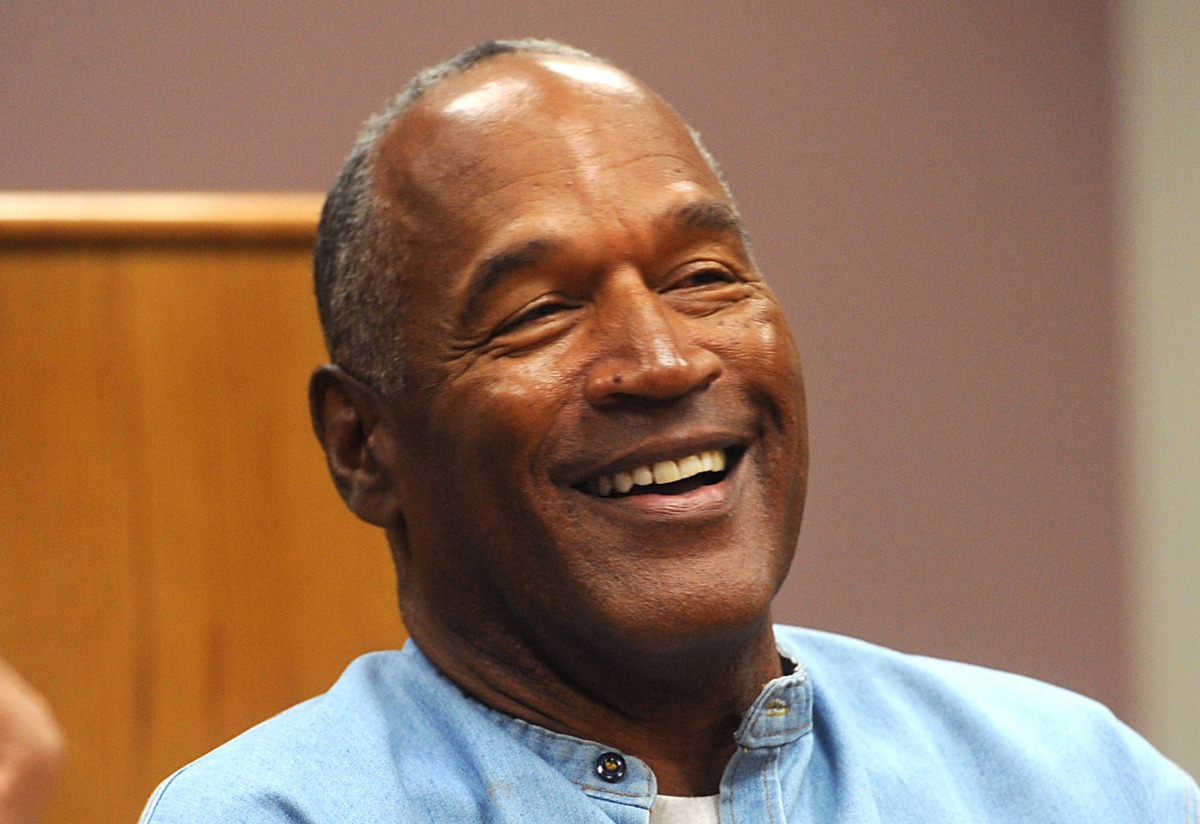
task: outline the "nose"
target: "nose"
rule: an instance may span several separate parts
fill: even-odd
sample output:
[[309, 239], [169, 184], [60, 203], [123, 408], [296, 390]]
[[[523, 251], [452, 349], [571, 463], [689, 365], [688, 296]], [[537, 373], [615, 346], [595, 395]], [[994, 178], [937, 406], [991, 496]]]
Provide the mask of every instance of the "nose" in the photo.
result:
[[676, 312], [638, 278], [636, 284], [622, 289], [597, 308], [596, 324], [591, 340], [600, 352], [590, 367], [586, 377], [585, 392], [587, 402], [593, 406], [606, 406], [633, 399], [665, 401], [680, 397], [711, 384], [722, 372], [722, 361], [717, 354], [694, 342], [689, 334], [688, 326], [695, 321]]

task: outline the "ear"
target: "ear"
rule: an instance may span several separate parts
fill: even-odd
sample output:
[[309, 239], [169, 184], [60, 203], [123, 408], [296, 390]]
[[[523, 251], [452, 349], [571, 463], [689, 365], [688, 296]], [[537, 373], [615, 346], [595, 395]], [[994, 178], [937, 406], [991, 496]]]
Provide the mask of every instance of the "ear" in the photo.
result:
[[331, 477], [347, 506], [362, 520], [381, 527], [395, 527], [402, 513], [395, 474], [396, 440], [388, 421], [386, 401], [377, 391], [334, 365], [324, 365], [313, 371], [309, 386], [309, 406], [315, 433], [324, 450]]

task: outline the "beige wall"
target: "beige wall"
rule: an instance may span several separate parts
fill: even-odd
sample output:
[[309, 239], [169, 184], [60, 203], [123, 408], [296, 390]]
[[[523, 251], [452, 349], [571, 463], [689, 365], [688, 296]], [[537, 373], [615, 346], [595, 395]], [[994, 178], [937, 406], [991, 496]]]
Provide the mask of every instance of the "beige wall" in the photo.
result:
[[797, 565], [779, 601], [779, 618], [854, 633], [885, 643], [1026, 672], [1095, 695], [1139, 723], [1148, 711], [1133, 691], [1128, 553], [1120, 513], [1130, 494], [1123, 481], [1114, 201], [1113, 124], [1108, 10], [1099, 2], [756, 3], [649, 2], [621, 8], [564, 0], [386, 5], [361, 2], [200, 4], [8, 0], [0, 27], [0, 188], [289, 190], [326, 187], [363, 116], [381, 104], [415, 69], [490, 35], [552, 35], [610, 57], [649, 81], [702, 130], [740, 197], [763, 267], [787, 306], [808, 367], [813, 431], [812, 494]]
[[1130, 0], [1122, 5], [1119, 19], [1122, 189], [1123, 263], [1127, 348], [1129, 447], [1131, 545], [1134, 569], [1137, 686], [1147, 733], [1193, 774], [1200, 773], [1200, 474], [1200, 385], [1200, 240], [1200, 144], [1200, 8], [1195, 3]]

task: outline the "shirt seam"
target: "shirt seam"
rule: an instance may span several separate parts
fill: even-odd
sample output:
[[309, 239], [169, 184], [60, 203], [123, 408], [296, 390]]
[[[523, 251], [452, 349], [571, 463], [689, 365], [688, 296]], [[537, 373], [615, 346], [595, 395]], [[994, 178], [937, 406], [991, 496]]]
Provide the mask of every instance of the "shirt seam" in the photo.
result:
[[592, 785], [568, 777], [567, 780], [571, 783], [581, 788], [587, 794], [591, 796], [615, 796], [632, 799], [641, 799], [649, 797], [646, 793], [621, 792], [617, 790], [609, 789], [599, 789]]
[[147, 806], [139, 820], [149, 822], [155, 814], [166, 792], [171, 785], [187, 768], [186, 766], [177, 770], [162, 783], [156, 790], [148, 802]]
[[1197, 824], [1200, 820], [1200, 791], [1195, 783], [1186, 772], [1179, 768], [1184, 777], [1188, 782], [1186, 786], [1186, 797], [1185, 818], [1188, 824]]
[[765, 807], [770, 820], [771, 824], [775, 824], [776, 820], [773, 808], [770, 786], [770, 771], [774, 766], [775, 761], [779, 751], [775, 748], [764, 761], [761, 770]]

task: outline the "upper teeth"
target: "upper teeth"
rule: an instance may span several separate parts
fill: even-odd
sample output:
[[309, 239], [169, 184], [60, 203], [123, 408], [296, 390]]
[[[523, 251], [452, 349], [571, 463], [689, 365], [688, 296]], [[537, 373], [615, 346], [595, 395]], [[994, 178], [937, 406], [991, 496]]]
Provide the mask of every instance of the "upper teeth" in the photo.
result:
[[611, 476], [600, 476], [592, 480], [589, 484], [593, 493], [603, 496], [611, 495], [615, 491], [621, 493], [627, 492], [635, 486], [647, 486], [653, 484], [668, 484], [688, 478], [704, 472], [717, 472], [724, 471], [726, 464], [725, 453], [721, 450], [707, 450], [676, 460], [666, 460], [640, 466], [627, 470], [620, 471]]

